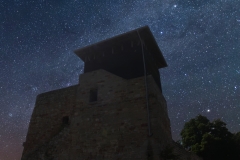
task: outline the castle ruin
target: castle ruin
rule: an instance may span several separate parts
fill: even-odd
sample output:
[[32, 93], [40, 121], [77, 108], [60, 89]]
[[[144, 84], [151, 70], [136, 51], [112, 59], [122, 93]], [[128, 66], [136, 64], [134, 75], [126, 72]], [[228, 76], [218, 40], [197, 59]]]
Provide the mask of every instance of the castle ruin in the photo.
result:
[[165, 98], [162, 94], [162, 89], [160, 81], [159, 69], [167, 66], [166, 62], [149, 28], [146, 26], [83, 48], [75, 51], [76, 55], [85, 62], [84, 73], [80, 75], [78, 84], [73, 86], [40, 94], [37, 97], [35, 107], [32, 114], [22, 156], [22, 160], [80, 160], [95, 159], [99, 160], [104, 159], [161, 159], [161, 152], [169, 145], [173, 145], [167, 107]]

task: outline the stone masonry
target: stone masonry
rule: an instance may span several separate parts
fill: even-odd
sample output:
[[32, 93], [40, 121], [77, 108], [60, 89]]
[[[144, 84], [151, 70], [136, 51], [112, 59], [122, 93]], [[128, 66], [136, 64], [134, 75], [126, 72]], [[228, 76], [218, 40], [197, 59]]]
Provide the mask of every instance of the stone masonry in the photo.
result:
[[[103, 70], [99, 70], [80, 75], [80, 81], [79, 85], [38, 95], [36, 106], [33, 112], [26, 143], [24, 145], [24, 150], [23, 155], [29, 158], [22, 157], [25, 159], [48, 159], [48, 156], [57, 159], [66, 159], [77, 160], [79, 156], [82, 159], [125, 159], [130, 158], [147, 159], [148, 154], [160, 154], [160, 149], [171, 141], [170, 123], [167, 114], [166, 103], [164, 97], [160, 94], [159, 90], [152, 77], [148, 75], [149, 87], [149, 96], [152, 130], [153, 134], [152, 137], [148, 137], [148, 124], [146, 104], [144, 80], [143, 77], [127, 80], [123, 79]], [[94, 102], [89, 102], [89, 91], [93, 88], [98, 88], [98, 101]], [[63, 117], [69, 117], [69, 123], [63, 124]], [[151, 151], [147, 150], [151, 147]]]
[[[85, 69], [85, 73], [80, 75], [78, 84], [73, 86], [41, 94], [37, 96], [35, 107], [31, 118], [22, 156], [22, 160], [78, 160], [127, 159], [161, 159], [161, 152], [168, 146], [174, 146], [174, 152], [179, 154], [186, 159], [199, 159], [194, 155], [190, 154], [183, 150], [176, 147], [172, 140], [169, 118], [165, 99], [162, 94], [161, 84], [158, 81], [157, 72], [148, 70], [151, 74], [133, 75], [121, 76], [122, 72], [119, 72], [119, 67], [115, 65], [116, 71], [106, 68], [99, 62], [99, 68], [95, 68]], [[146, 27], [140, 31], [148, 32]], [[141, 43], [135, 46], [141, 49]], [[114, 42], [115, 45], [121, 42]], [[87, 60], [84, 65], [87, 65]], [[129, 41], [136, 41], [132, 39]], [[142, 36], [144, 40], [143, 32]]]

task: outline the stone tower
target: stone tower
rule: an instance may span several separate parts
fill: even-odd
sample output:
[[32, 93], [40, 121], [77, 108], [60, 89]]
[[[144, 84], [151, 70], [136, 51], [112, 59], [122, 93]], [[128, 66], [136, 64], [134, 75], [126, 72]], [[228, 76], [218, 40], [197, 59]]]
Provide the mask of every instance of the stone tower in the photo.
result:
[[158, 69], [167, 66], [160, 50], [149, 28], [146, 26], [83, 48], [75, 51], [76, 55], [85, 62], [84, 73], [80, 75], [79, 84], [61, 89], [43, 93], [37, 96], [35, 107], [31, 118], [22, 156], [22, 160], [73, 160], [96, 159], [160, 159], [160, 153], [168, 144], [172, 143], [170, 124], [167, 109], [166, 102], [162, 94], [162, 89]]

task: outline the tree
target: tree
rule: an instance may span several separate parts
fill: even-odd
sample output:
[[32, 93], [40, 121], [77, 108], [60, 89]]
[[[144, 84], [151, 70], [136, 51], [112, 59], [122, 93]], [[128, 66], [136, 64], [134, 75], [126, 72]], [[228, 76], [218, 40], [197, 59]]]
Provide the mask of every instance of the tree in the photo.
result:
[[238, 154], [237, 157], [238, 155], [238, 159], [240, 159], [240, 132], [236, 132], [238, 133], [233, 134], [233, 140], [235, 144], [236, 148], [235, 150]]
[[[219, 119], [215, 120], [211, 123], [205, 116], [199, 115], [196, 118], [192, 119], [184, 125], [184, 127], [182, 131], [181, 130], [182, 141], [182, 145], [188, 150], [195, 153], [201, 157], [205, 160], [224, 160], [229, 159], [233, 160], [238, 159], [237, 156], [236, 143], [235, 143], [233, 134], [229, 132], [227, 128], [226, 127], [226, 123], [225, 123]], [[240, 139], [240, 133], [239, 136], [239, 141]], [[236, 135], [236, 139], [238, 139]]]
[[[184, 127], [182, 131], [181, 130], [182, 141], [183, 147], [187, 148], [188, 150], [192, 151], [193, 148], [198, 148], [198, 146], [201, 142], [202, 138], [204, 134], [210, 131], [209, 129], [210, 127], [210, 121], [205, 117], [201, 115], [199, 115], [194, 119], [192, 119], [188, 122], [186, 122]], [[194, 146], [195, 145], [197, 146]]]

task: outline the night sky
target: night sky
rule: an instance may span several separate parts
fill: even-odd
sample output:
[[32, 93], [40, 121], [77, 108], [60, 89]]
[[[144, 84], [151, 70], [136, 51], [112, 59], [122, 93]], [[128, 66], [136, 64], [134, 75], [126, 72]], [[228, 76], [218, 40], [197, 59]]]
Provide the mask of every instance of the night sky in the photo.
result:
[[167, 101], [170, 121], [174, 140], [180, 139], [180, 132], [185, 122], [199, 114], [206, 116], [211, 120], [220, 118], [227, 123], [227, 128], [232, 132], [240, 131], [240, 0], [0, 0], [0, 130], [0, 160], [19, 160], [23, 149], [22, 144], [25, 140], [30, 119], [33, 110], [36, 97], [40, 93], [73, 85], [78, 83], [78, 78], [83, 69], [83, 62], [72, 52], [74, 50], [140, 27], [147, 25], [149, 26], [168, 64], [168, 68], [160, 69], [163, 93]]

